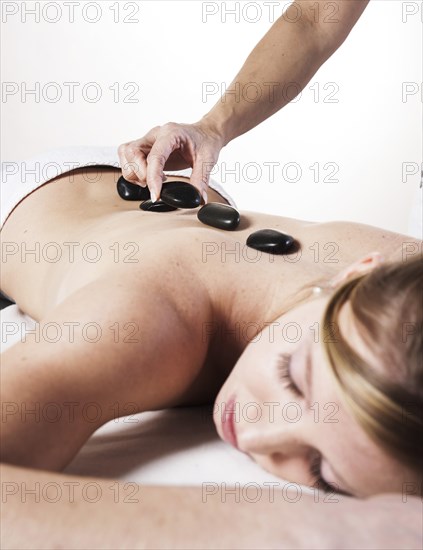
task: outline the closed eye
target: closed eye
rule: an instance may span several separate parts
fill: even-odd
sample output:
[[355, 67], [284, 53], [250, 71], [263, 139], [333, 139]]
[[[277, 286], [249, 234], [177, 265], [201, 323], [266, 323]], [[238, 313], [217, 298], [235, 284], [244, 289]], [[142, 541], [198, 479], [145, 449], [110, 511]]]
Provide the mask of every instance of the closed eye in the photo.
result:
[[325, 492], [332, 493], [337, 492], [335, 489], [335, 484], [330, 484], [322, 477], [321, 472], [321, 457], [317, 453], [311, 462], [310, 467], [310, 472], [314, 481], [316, 487], [321, 489]]
[[[354, 496], [349, 493], [338, 488], [336, 483], [329, 483], [321, 476], [321, 456], [317, 453], [316, 453], [310, 464], [310, 473], [314, 481], [314, 486], [321, 489], [325, 492], [335, 494], [333, 493], [342, 494], [348, 496]], [[285, 387], [299, 397], [303, 397], [303, 394], [293, 381], [290, 374], [291, 354], [282, 353], [279, 354], [277, 364], [279, 377], [283, 382]]]
[[284, 383], [284, 387], [288, 389], [296, 395], [300, 397], [302, 396], [302, 393], [293, 381], [290, 373], [291, 355], [286, 353], [279, 354], [277, 364], [279, 376]]
[[321, 489], [325, 492], [333, 494], [339, 494], [349, 496], [353, 496], [352, 494], [338, 488], [337, 483], [329, 483], [322, 477], [321, 472], [321, 456], [317, 453], [311, 462], [310, 467], [310, 472], [315, 482], [314, 482], [318, 489]]

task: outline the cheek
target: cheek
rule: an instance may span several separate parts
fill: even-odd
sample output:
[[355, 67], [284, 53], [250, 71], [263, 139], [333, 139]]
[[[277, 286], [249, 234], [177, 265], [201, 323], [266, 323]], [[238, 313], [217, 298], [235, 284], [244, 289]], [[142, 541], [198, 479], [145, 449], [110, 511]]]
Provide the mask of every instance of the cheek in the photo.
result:
[[[257, 401], [270, 400], [283, 401], [292, 400], [292, 395], [285, 387], [278, 373], [277, 362], [279, 353], [293, 353], [306, 339], [313, 338], [314, 333], [312, 327], [315, 322], [319, 320], [319, 308], [303, 306], [274, 320], [249, 343], [226, 380], [216, 400], [223, 401], [233, 393], [239, 394], [239, 399], [249, 399]], [[301, 373], [298, 369], [297, 377], [301, 378]]]
[[263, 385], [268, 377], [269, 371], [269, 361], [266, 357], [266, 350], [260, 342], [250, 343], [235, 365], [225, 382], [221, 391], [226, 395], [231, 391], [238, 393], [250, 393], [253, 388], [260, 389]]
[[261, 468], [273, 475], [280, 480], [294, 484], [310, 485], [314, 481], [309, 471], [308, 461], [304, 458], [295, 456], [291, 457], [280, 453], [275, 453], [271, 455], [248, 454]]

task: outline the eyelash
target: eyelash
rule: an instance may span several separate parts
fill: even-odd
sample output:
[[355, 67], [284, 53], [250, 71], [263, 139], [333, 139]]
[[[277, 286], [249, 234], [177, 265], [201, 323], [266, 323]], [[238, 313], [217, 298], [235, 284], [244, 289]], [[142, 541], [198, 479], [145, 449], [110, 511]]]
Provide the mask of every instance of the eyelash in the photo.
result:
[[[284, 386], [298, 396], [302, 396], [302, 394], [298, 387], [294, 383], [290, 374], [291, 355], [286, 353], [280, 353], [278, 360], [278, 370], [280, 378], [284, 383]], [[310, 471], [314, 479], [317, 486], [325, 492], [334, 493], [335, 491], [333, 486], [328, 483], [322, 478], [320, 469], [321, 465], [321, 457], [317, 454], [313, 459], [310, 465]]]
[[280, 378], [284, 383], [284, 387], [285, 387], [294, 393], [298, 396], [302, 396], [302, 394], [298, 387], [296, 386], [291, 377], [290, 372], [291, 355], [286, 353], [279, 354], [278, 363], [278, 370]]
[[316, 455], [311, 462], [310, 467], [310, 471], [312, 475], [315, 480], [315, 484], [325, 492], [332, 493], [336, 492], [335, 487], [324, 480], [321, 476], [321, 457], [318, 455]]

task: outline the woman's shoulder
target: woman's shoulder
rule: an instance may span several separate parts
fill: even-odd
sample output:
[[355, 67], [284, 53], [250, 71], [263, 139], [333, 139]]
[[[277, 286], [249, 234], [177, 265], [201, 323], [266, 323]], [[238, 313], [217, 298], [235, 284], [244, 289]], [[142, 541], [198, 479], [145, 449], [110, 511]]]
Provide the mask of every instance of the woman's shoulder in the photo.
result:
[[299, 235], [307, 246], [334, 247], [339, 251], [339, 255], [346, 263], [354, 261], [368, 253], [375, 251], [380, 252], [386, 261], [406, 261], [417, 255], [423, 255], [423, 241], [412, 236], [372, 225], [353, 221], [337, 220], [322, 222], [315, 222], [275, 217], [275, 221], [279, 219], [283, 225], [297, 229]]

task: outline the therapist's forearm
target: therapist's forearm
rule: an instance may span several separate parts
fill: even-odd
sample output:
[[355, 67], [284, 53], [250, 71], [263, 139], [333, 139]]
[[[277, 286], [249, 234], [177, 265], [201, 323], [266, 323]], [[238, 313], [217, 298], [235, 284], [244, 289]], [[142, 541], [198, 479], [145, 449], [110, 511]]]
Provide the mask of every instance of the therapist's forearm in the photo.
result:
[[260, 491], [226, 490], [226, 485], [210, 483], [208, 493], [201, 487], [140, 486], [135, 484], [95, 478], [79, 477], [28, 469], [2, 464], [0, 470], [2, 497], [2, 513], [1, 546], [10, 550], [27, 548], [109, 549], [113, 548], [128, 549], [203, 549], [304, 548], [325, 549], [398, 548], [419, 549], [421, 545], [421, 499], [410, 496], [404, 503], [400, 494], [383, 496], [362, 500], [335, 495], [315, 497], [297, 492], [265, 489]]
[[[322, 12], [328, 2], [317, 1], [311, 2], [299, 0], [289, 7], [285, 15], [280, 17], [256, 46], [223, 96], [201, 120], [220, 135], [223, 146], [227, 145], [230, 141], [253, 128], [278, 111], [298, 95], [321, 66], [343, 42], [367, 4], [367, 0], [339, 0], [329, 3], [339, 7], [336, 17], [338, 22], [331, 22], [327, 13]], [[320, 15], [315, 22], [316, 5], [320, 8]]]

